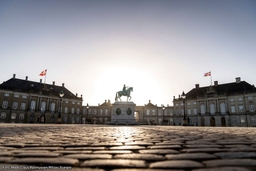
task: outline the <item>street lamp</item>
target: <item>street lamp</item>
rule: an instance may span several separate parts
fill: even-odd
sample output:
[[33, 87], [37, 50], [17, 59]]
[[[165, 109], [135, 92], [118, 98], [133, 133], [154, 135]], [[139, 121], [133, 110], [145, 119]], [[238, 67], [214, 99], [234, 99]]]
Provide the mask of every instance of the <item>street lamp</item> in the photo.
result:
[[183, 126], [187, 126], [188, 125], [185, 112], [185, 100], [186, 96], [184, 92], [184, 90], [181, 96], [181, 97], [183, 100], [184, 112], [183, 125]]
[[60, 103], [60, 108], [57, 120], [58, 125], [59, 124], [61, 124], [61, 117], [62, 103], [62, 97], [64, 96], [64, 92], [62, 91], [60, 91], [59, 94], [60, 98], [61, 96]]
[[165, 107], [166, 106], [162, 105], [163, 113], [163, 119], [162, 124], [164, 124], [164, 113]]
[[86, 107], [87, 111], [87, 118], [86, 119], [88, 123], [88, 111], [89, 107], [88, 102]]

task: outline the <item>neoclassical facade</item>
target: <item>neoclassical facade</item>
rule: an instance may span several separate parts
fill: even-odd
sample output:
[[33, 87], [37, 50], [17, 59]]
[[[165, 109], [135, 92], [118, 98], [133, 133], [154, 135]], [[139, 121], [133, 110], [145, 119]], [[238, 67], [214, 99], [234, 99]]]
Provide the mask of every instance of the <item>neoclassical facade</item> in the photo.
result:
[[[200, 87], [198, 83], [194, 88], [187, 93], [185, 99], [180, 96], [177, 98], [173, 97], [173, 106], [167, 105], [166, 106], [154, 104], [150, 101], [143, 106], [135, 106], [134, 114], [138, 124], [157, 125], [183, 125], [184, 114], [190, 126], [225, 126], [256, 127], [256, 114], [255, 110], [256, 100], [256, 94], [255, 87], [237, 77], [235, 82], [224, 84], [219, 84], [215, 80], [214, 85], [205, 87]], [[112, 105], [110, 100], [105, 100], [105, 102], [96, 106], [91, 106], [87, 103], [86, 107], [82, 105], [83, 101], [82, 95], [79, 97], [71, 92], [62, 83], [62, 86], [55, 85], [55, 82], [48, 84], [43, 83], [41, 79], [40, 82], [29, 81], [27, 76], [24, 80], [16, 78], [14, 73], [12, 78], [0, 84], [0, 123], [57, 123], [57, 119], [61, 118], [61, 124], [108, 124], [111, 120]], [[64, 93], [64, 97], [60, 97], [60, 92]]]
[[[60, 86], [55, 85], [55, 81], [51, 84], [44, 84], [40, 78], [40, 82], [29, 81], [27, 76], [24, 80], [16, 78], [14, 73], [13, 78], [12, 78], [4, 82], [0, 85], [0, 123], [56, 123], [59, 115], [61, 116], [61, 123], [81, 123], [82, 113], [82, 97], [83, 96], [79, 97], [68, 90], [64, 85], [64, 83]], [[64, 93], [64, 97], [60, 97], [59, 92]]]
[[185, 111], [185, 118], [189, 121], [189, 125], [202, 126], [234, 126], [247, 127], [256, 126], [256, 114], [255, 110], [256, 100], [256, 93], [254, 85], [251, 85], [245, 81], [243, 81], [238, 77], [235, 82], [224, 84], [219, 84], [215, 80], [214, 85], [205, 87], [199, 87], [199, 84], [196, 84], [195, 88], [186, 93], [186, 98], [184, 99], [180, 96], [177, 98], [174, 97], [173, 103], [174, 105], [174, 123], [177, 125], [182, 125]]

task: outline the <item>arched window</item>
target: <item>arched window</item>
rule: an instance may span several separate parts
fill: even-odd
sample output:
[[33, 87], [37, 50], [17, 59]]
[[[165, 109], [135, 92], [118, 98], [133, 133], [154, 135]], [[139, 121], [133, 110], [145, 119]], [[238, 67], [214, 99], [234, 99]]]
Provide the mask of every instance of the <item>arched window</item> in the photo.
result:
[[44, 100], [41, 104], [41, 112], [45, 112], [46, 104], [46, 102]]
[[30, 109], [33, 111], [35, 110], [36, 106], [36, 101], [34, 100], [31, 101]]
[[200, 110], [201, 114], [205, 114], [206, 110], [205, 109], [205, 104], [201, 104], [200, 106]]
[[224, 102], [220, 103], [220, 110], [221, 114], [225, 114], [226, 112], [226, 106]]
[[215, 105], [216, 104], [212, 103], [210, 105], [210, 113], [211, 115], [215, 114]]
[[54, 112], [55, 110], [55, 103], [53, 102], [51, 102], [50, 109], [51, 112]]

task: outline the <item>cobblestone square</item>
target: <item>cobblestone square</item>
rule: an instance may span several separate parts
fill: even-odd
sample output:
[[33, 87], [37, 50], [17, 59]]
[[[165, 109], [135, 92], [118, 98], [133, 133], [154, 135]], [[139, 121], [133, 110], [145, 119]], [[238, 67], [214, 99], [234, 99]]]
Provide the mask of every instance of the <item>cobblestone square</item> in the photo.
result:
[[230, 127], [194, 127], [172, 126], [117, 126], [101, 125], [41, 124], [0, 124], [0, 170], [38, 170], [73, 170], [78, 171], [82, 170], [89, 171], [157, 171], [171, 170], [180, 171], [203, 171], [207, 170], [226, 171], [251, 171], [256, 170], [256, 128]]

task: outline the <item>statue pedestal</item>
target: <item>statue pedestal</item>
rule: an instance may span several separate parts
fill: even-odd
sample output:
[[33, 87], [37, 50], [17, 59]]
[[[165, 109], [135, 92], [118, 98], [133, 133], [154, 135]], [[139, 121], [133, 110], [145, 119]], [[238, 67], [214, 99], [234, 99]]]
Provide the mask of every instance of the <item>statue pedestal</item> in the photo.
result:
[[113, 105], [111, 117], [111, 121], [110, 124], [121, 125], [133, 125], [137, 124], [134, 113], [135, 112], [135, 108], [136, 104], [132, 102], [115, 102]]

